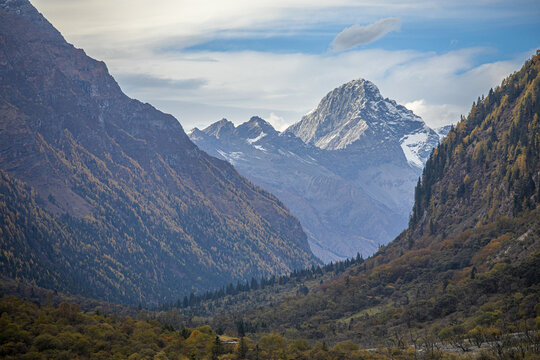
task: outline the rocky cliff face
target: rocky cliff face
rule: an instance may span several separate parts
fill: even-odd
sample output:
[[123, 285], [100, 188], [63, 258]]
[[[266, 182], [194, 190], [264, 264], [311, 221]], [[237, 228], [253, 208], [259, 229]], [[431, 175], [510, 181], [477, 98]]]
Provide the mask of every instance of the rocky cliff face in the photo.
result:
[[[123, 94], [103, 63], [92, 59], [71, 45], [25, 0], [0, 0], [0, 166], [4, 188], [12, 195], [1, 215], [3, 252], [0, 258], [2, 274], [65, 291], [129, 302], [162, 301], [219, 285], [226, 282], [286, 272], [315, 263], [300, 224], [278, 199], [244, 179], [228, 163], [214, 158], [199, 150], [189, 139], [176, 119]], [[47, 254], [54, 254], [54, 267]], [[42, 239], [37, 248], [34, 241]], [[54, 225], [39, 226], [40, 222]]]
[[312, 250], [320, 258], [327, 262], [353, 256], [358, 252], [369, 256], [381, 244], [385, 244], [396, 236], [406, 227], [413, 201], [413, 190], [429, 153], [439, 140], [439, 136], [410, 111], [391, 100], [382, 97], [374, 84], [364, 80], [356, 80], [335, 89], [323, 99], [317, 108], [283, 133], [278, 132], [266, 121], [256, 117], [237, 127], [226, 119], [216, 122], [204, 130], [194, 129], [188, 135], [202, 149], [233, 164], [242, 174], [279, 197], [300, 220], [308, 236]]

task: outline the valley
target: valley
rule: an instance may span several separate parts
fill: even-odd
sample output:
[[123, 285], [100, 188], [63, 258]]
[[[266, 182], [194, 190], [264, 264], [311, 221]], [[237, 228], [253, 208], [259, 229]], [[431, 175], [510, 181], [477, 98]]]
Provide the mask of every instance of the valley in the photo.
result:
[[[175, 117], [127, 96], [105, 65], [74, 46], [27, 0], [0, 0], [0, 359], [319, 359], [408, 360], [425, 359], [464, 360], [537, 359], [540, 353], [540, 51], [493, 88], [484, 90], [457, 124], [431, 128], [415, 112], [382, 95], [375, 83], [361, 78], [341, 84], [325, 95], [314, 109], [281, 131], [259, 115], [237, 125], [226, 119], [186, 132]], [[350, 54], [341, 34], [359, 31], [354, 27], [346, 29], [332, 42], [333, 49]], [[192, 92], [214, 83], [193, 81], [180, 84]], [[190, 58], [191, 62], [212, 63], [218, 59]]]

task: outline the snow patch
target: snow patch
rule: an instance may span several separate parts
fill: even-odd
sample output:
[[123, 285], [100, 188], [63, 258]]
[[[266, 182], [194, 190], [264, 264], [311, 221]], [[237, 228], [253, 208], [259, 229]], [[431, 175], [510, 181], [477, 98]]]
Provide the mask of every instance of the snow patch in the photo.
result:
[[328, 146], [331, 141], [335, 138], [340, 135], [340, 133], [335, 131], [334, 132], [327, 135], [317, 141], [317, 146], [321, 148], [324, 148]]
[[241, 152], [235, 152], [227, 153], [219, 149], [217, 151], [222, 157], [233, 165], [239, 160], [243, 159], [243, 155], [245, 155]]
[[424, 164], [422, 159], [419, 154], [420, 151], [427, 141], [428, 137], [428, 132], [419, 132], [415, 133], [406, 135], [400, 140], [400, 144], [403, 152], [409, 164], [413, 165], [420, 168], [423, 168]]
[[305, 116], [309, 116], [316, 112], [318, 110], [318, 106], [314, 108], [304, 115]]
[[258, 141], [267, 135], [263, 132], [262, 132], [256, 137], [251, 139], [247, 139], [246, 142], [251, 145], [256, 142]]

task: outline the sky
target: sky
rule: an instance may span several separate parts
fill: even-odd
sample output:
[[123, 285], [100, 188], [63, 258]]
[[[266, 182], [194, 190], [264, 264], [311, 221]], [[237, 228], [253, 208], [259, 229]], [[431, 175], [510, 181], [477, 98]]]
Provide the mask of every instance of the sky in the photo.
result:
[[540, 1], [536, 0], [453, 0], [226, 0], [30, 0], [63, 35], [67, 41], [84, 50], [91, 57], [104, 61], [125, 93], [175, 116], [187, 131], [194, 127], [202, 128], [225, 117], [238, 125], [257, 114], [282, 131], [316, 106], [324, 95], [339, 85], [358, 78], [370, 80], [379, 87], [381, 94], [411, 109], [434, 128], [456, 122], [469, 111], [473, 101], [515, 71], [540, 48]]

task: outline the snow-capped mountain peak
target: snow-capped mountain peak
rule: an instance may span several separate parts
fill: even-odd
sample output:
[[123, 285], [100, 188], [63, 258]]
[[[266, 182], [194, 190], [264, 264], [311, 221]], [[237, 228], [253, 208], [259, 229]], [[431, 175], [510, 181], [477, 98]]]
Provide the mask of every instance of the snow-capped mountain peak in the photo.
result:
[[437, 144], [439, 137], [433, 130], [426, 126], [422, 119], [411, 111], [393, 100], [383, 97], [376, 85], [366, 79], [358, 79], [347, 83], [331, 91], [322, 99], [317, 108], [304, 116], [300, 121], [288, 128], [285, 132], [290, 132], [299, 137], [305, 142], [326, 150], [338, 150], [348, 148], [352, 146], [381, 146], [386, 147], [394, 145], [401, 147], [404, 156], [410, 165], [422, 168], [426, 161], [432, 148]]
[[358, 79], [338, 87], [326, 95], [314, 110], [281, 134], [260, 117], [254, 117], [237, 127], [222, 120], [201, 131], [191, 133], [190, 137], [202, 149], [213, 155], [231, 162], [243, 174], [255, 183], [276, 194], [300, 220], [315, 254], [326, 262], [333, 261], [354, 255], [358, 251], [368, 255], [377, 249], [377, 244], [383, 244], [392, 239], [406, 227], [414, 198], [414, 188], [433, 147], [437, 145], [439, 136], [411, 111], [393, 100], [384, 98], [374, 84], [364, 79]]

